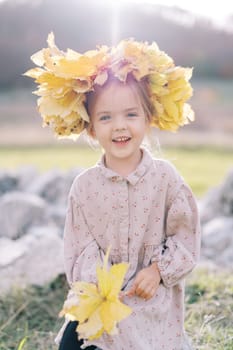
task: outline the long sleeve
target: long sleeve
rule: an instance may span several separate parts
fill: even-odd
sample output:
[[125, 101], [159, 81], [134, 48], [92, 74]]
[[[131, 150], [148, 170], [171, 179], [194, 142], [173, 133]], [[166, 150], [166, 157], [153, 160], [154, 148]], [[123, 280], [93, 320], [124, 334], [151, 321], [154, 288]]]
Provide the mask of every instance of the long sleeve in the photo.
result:
[[100, 261], [103, 253], [101, 251], [96, 241], [93, 237], [88, 227], [88, 224], [84, 216], [81, 203], [77, 200], [77, 191], [72, 185], [68, 200], [68, 206], [65, 223], [64, 234], [64, 261], [67, 278], [69, 284], [78, 280], [96, 283], [96, 263]]
[[199, 257], [200, 249], [200, 228], [198, 211], [195, 200], [191, 191], [187, 185], [183, 183], [177, 193], [172, 200], [167, 212], [165, 220], [165, 240], [161, 245], [155, 248], [151, 261], [156, 261], [158, 265], [163, 283], [167, 287], [171, 287], [175, 285], [193, 269]]

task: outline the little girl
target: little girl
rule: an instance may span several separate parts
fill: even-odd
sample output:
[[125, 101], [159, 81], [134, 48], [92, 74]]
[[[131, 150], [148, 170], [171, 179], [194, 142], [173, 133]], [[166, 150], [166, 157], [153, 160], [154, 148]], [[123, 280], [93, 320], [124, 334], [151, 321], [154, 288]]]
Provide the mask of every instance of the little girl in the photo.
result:
[[78, 280], [96, 282], [96, 263], [100, 261], [110, 245], [110, 263], [129, 262], [129, 267], [122, 290], [121, 299], [134, 310], [130, 316], [119, 323], [119, 335], [105, 334], [97, 339], [89, 341], [79, 339], [76, 330], [77, 322], [66, 322], [60, 333], [60, 350], [96, 349], [109, 350], [181, 350], [190, 349], [184, 330], [184, 278], [194, 267], [199, 256], [200, 236], [199, 220], [196, 202], [190, 189], [170, 162], [154, 158], [148, 150], [142, 146], [143, 139], [153, 126], [172, 131], [185, 124], [191, 118], [192, 110], [185, 102], [191, 96], [192, 90], [188, 81], [191, 76], [189, 68], [175, 67], [171, 58], [157, 48], [155, 42], [151, 45], [130, 40], [121, 42], [118, 46], [110, 49], [102, 47], [82, 55], [70, 50], [63, 54], [55, 45], [51, 33], [49, 39], [49, 48], [41, 51], [33, 57], [34, 62], [45, 67], [30, 71], [26, 74], [34, 78], [41, 85], [38, 93], [42, 96], [39, 102], [39, 109], [46, 124], [51, 125], [57, 135], [64, 136], [78, 135], [83, 129], [102, 146], [104, 152], [100, 161], [94, 166], [77, 176], [70, 190], [64, 235], [65, 269], [69, 285]]

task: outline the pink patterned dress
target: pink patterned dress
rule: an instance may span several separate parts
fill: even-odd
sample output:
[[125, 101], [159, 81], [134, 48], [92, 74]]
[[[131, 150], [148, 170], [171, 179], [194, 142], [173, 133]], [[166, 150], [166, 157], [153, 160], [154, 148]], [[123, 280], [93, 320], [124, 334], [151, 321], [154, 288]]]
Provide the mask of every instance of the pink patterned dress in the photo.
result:
[[[71, 188], [65, 226], [64, 238], [65, 268], [69, 284], [80, 279], [95, 283], [96, 265], [111, 244], [110, 263], [128, 262], [130, 266], [124, 282], [124, 291], [130, 287], [138, 271], [156, 261], [162, 278], [161, 282], [154, 297], [146, 301], [138, 297], [124, 298], [124, 302], [133, 309], [132, 315], [119, 323], [119, 334], [112, 336], [105, 334], [99, 339], [84, 342], [83, 348], [89, 345], [95, 345], [104, 350], [180, 350], [189, 349], [184, 329], [184, 278], [194, 267], [199, 257], [200, 243], [200, 232], [199, 217], [195, 199], [190, 189], [172, 165], [167, 161], [153, 158], [148, 150], [142, 148], [143, 155], [141, 161], [135, 170], [125, 178], [105, 166], [104, 155], [99, 163], [77, 176]], [[61, 331], [57, 339], [62, 335]]]

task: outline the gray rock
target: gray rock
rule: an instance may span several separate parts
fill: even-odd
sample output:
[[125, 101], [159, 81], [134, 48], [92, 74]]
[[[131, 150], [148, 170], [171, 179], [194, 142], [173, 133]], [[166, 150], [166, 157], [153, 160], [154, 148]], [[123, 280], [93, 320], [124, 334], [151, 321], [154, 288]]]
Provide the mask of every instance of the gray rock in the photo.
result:
[[47, 205], [45, 201], [37, 196], [31, 194], [20, 192], [10, 192], [0, 197], [0, 237], [2, 236], [14, 239], [18, 238], [25, 234], [31, 225], [42, 224], [47, 221], [48, 221], [46, 209], [47, 209]]
[[16, 260], [24, 255], [26, 251], [26, 247], [23, 245], [21, 241], [14, 241], [8, 238], [4, 237], [3, 237], [1, 238], [0, 239], [0, 268], [2, 268], [8, 265], [13, 264]]
[[67, 198], [72, 182], [74, 178], [81, 170], [79, 169], [73, 170], [65, 174], [60, 170], [54, 169], [41, 175], [34, 180], [26, 189], [27, 192], [35, 194], [41, 197], [50, 203], [55, 204], [62, 204], [64, 207], [66, 204]]
[[17, 177], [18, 181], [18, 187], [17, 187], [19, 191], [26, 191], [26, 188], [39, 176], [39, 172], [37, 168], [34, 166], [28, 165], [24, 165], [26, 166], [22, 166], [15, 171], [15, 176]]
[[220, 190], [219, 188], [215, 188], [208, 191], [206, 195], [203, 199], [199, 201], [199, 207], [200, 211], [201, 223], [204, 224], [208, 222], [214, 218], [219, 215], [221, 215], [222, 210], [220, 202]]
[[[52, 234], [56, 234], [59, 238], [60, 234], [60, 231], [58, 227], [54, 226], [49, 226], [45, 225], [47, 226], [31, 226], [28, 233], [29, 234], [33, 235], [31, 236], [40, 237], [42, 235], [48, 235], [52, 233]], [[29, 242], [30, 242], [29, 238], [28, 241]]]
[[204, 224], [213, 219], [219, 216], [226, 216], [228, 217], [233, 215], [233, 168], [228, 174], [222, 184], [218, 187], [210, 190], [206, 195], [200, 202], [201, 222]]
[[0, 196], [10, 191], [12, 191], [16, 189], [18, 185], [18, 180], [17, 176], [11, 173], [12, 172], [1, 171], [0, 174]]
[[32, 193], [39, 196], [52, 203], [56, 203], [62, 188], [63, 188], [64, 184], [64, 177], [63, 173], [59, 170], [54, 169], [50, 171], [43, 174], [42, 174], [35, 179], [26, 189], [27, 192]]
[[223, 217], [218, 217], [212, 220], [203, 226], [202, 247], [202, 254], [208, 259], [213, 259], [217, 263], [227, 266], [232, 267], [233, 265], [233, 217], [225, 217], [221, 216]]
[[56, 226], [58, 230], [58, 234], [61, 236], [63, 236], [64, 225], [65, 221], [66, 211], [66, 207], [60, 206], [49, 206], [48, 209], [47, 213], [49, 218], [49, 222], [51, 226]]
[[[19, 255], [14, 258], [6, 260], [0, 267], [0, 280], [5, 282], [0, 284], [0, 293], [5, 293], [13, 287], [25, 287], [29, 285], [39, 285], [41, 286], [55, 279], [59, 274], [64, 273], [63, 258], [63, 244], [62, 240], [57, 233], [52, 231], [47, 228], [42, 228], [41, 230], [37, 229], [35, 232], [30, 232], [16, 241], [10, 243], [6, 240], [1, 247], [1, 251], [5, 250], [10, 246], [17, 251], [18, 246], [19, 248]], [[20, 247], [25, 247], [23, 252]]]
[[220, 201], [222, 205], [222, 211], [224, 215], [229, 216], [233, 216], [233, 167], [230, 172], [228, 174], [226, 178], [221, 187], [220, 192]]
[[0, 282], [0, 292], [7, 291], [14, 286], [19, 286], [21, 287], [33, 284], [42, 285], [57, 277], [58, 274], [64, 273], [63, 260], [63, 242], [62, 238], [66, 212], [68, 194], [72, 183], [74, 179], [82, 170], [78, 168], [68, 171], [66, 174], [59, 170], [53, 170], [44, 174], [39, 174], [36, 168], [29, 166], [19, 168], [16, 172], [2, 172], [0, 179], [0, 213]]

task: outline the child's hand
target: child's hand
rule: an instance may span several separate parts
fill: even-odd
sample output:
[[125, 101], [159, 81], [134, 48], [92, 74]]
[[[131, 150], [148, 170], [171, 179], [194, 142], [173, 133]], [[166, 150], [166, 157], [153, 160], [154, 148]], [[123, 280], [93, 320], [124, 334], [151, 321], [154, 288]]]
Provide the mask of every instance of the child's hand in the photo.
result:
[[125, 291], [125, 295], [130, 296], [136, 295], [146, 300], [147, 300], [153, 297], [160, 283], [161, 277], [156, 263], [154, 262], [148, 267], [143, 269], [137, 274], [132, 286], [131, 287], [126, 293]]

